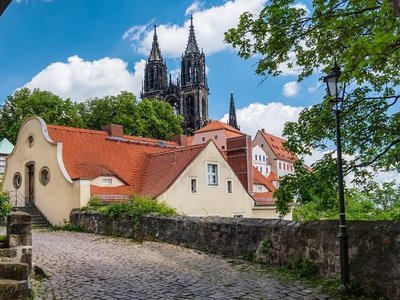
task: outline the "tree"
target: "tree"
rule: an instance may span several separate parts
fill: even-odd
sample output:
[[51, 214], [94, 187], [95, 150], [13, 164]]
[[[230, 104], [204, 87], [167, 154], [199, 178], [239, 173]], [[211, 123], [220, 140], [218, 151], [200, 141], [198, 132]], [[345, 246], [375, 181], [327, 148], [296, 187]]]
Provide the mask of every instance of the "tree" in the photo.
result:
[[0, 137], [5, 137], [15, 144], [19, 129], [23, 122], [29, 117], [35, 115], [41, 117], [46, 122], [52, 124], [79, 127], [83, 125], [83, 123], [74, 104], [70, 99], [64, 100], [48, 91], [41, 91], [37, 89], [31, 91], [27, 88], [22, 88], [10, 96], [8, 96], [4, 104], [0, 109]]
[[176, 116], [173, 112], [172, 106], [168, 103], [164, 101], [154, 100], [149, 100], [145, 99], [138, 104], [138, 113], [145, 125], [142, 129], [141, 135], [149, 137], [157, 138], [161, 139], [170, 140], [172, 136], [174, 136], [182, 133], [182, 129], [181, 125], [183, 120], [182, 116]]
[[138, 102], [133, 94], [129, 92], [123, 92], [116, 96], [108, 96], [101, 98], [90, 99], [83, 104], [79, 105], [79, 110], [86, 128], [101, 130], [103, 126], [112, 123], [124, 125], [124, 134], [142, 136], [152, 138], [169, 140], [172, 136], [182, 133], [181, 124], [183, 118], [174, 115], [172, 108], [169, 104], [163, 101], [153, 100], [145, 100]]
[[[336, 63], [343, 68], [340, 80], [350, 85], [345, 96], [342, 118], [342, 133], [345, 174], [354, 173], [354, 182], [361, 186], [368, 186], [374, 173], [392, 170], [400, 171], [400, 125], [399, 98], [394, 95], [399, 91], [400, 79], [400, 21], [390, 1], [324, 0], [313, 0], [311, 13], [293, 0], [270, 0], [258, 17], [248, 13], [243, 14], [237, 27], [229, 30], [225, 35], [226, 41], [238, 49], [240, 56], [247, 59], [253, 56], [259, 57], [256, 72], [262, 76], [277, 76], [281, 74], [282, 64], [287, 64], [288, 68], [298, 71], [298, 81], [302, 80], [318, 70], [328, 73], [331, 67]], [[302, 111], [297, 122], [290, 122], [285, 125], [284, 134], [288, 141], [285, 146], [300, 157], [311, 154], [314, 149], [329, 149], [335, 140], [335, 125], [329, 98], [325, 98], [322, 102]], [[283, 180], [277, 193], [278, 205], [282, 211], [288, 210], [288, 203], [297, 195], [299, 202], [317, 201], [322, 195], [309, 193], [311, 185], [324, 181], [333, 183], [336, 178], [336, 170], [332, 167], [330, 173], [326, 171], [326, 167], [334, 158], [334, 151], [328, 151], [324, 158], [313, 166], [313, 175], [306, 175], [310, 172], [305, 168], [297, 168], [295, 175]], [[323, 199], [325, 203], [335, 203], [336, 185], [330, 185], [326, 187], [334, 190], [327, 199]]]

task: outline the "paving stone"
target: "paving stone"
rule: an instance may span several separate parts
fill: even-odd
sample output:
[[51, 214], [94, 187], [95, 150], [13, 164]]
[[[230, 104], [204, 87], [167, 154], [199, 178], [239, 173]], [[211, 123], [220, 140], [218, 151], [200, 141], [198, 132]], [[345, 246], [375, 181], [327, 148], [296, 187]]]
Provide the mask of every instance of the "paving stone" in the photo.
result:
[[312, 288], [297, 282], [293, 283], [284, 283], [270, 275], [261, 272], [251, 265], [245, 262], [235, 263], [228, 259], [173, 245], [151, 242], [135, 243], [128, 239], [106, 237], [85, 233], [33, 230], [33, 259], [34, 263], [44, 269], [50, 277], [34, 284], [37, 299], [74, 299], [262, 299], [296, 299], [322, 299], [330, 299], [328, 295], [324, 295], [320, 290]]

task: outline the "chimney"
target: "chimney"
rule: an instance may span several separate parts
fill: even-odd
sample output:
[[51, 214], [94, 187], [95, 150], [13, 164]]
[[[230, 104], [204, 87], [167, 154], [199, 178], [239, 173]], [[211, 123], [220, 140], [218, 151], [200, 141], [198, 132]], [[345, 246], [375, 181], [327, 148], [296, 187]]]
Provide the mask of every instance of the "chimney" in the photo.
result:
[[122, 125], [114, 124], [108, 124], [110, 125], [103, 126], [102, 129], [103, 131], [107, 132], [109, 136], [113, 137], [122, 138], [123, 136], [123, 127]]
[[177, 143], [181, 146], [191, 146], [189, 145], [188, 144], [188, 136], [186, 135], [176, 135], [178, 136], [173, 136], [171, 139], [172, 141]]
[[238, 137], [230, 138], [226, 140], [227, 144], [226, 154], [227, 156], [227, 160], [229, 164], [243, 185], [249, 193], [253, 193], [253, 177], [252, 154], [252, 147], [251, 136], [247, 135], [245, 135]]
[[263, 128], [261, 129], [262, 133], [265, 133], [265, 129]]

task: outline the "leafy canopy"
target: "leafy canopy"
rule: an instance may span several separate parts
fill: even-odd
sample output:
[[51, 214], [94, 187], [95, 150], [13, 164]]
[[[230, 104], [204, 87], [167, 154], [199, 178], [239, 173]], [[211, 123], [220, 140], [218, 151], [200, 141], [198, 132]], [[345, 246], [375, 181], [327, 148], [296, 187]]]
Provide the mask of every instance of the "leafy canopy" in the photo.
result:
[[[400, 107], [398, 98], [400, 79], [400, 20], [390, 1], [326, 0], [313, 0], [311, 12], [293, 0], [271, 0], [265, 6], [258, 17], [246, 12], [241, 16], [238, 26], [225, 33], [225, 40], [237, 49], [240, 56], [247, 59], [253, 56], [258, 59], [256, 73], [262, 76], [277, 76], [281, 74], [283, 64], [298, 73], [298, 81], [303, 80], [319, 70], [327, 74], [335, 63], [342, 67], [341, 81], [348, 84], [346, 91], [341, 119], [345, 174], [354, 173], [354, 183], [371, 188], [371, 180], [375, 172], [395, 170], [400, 172]], [[278, 201], [278, 210], [283, 213], [289, 210], [288, 204], [295, 196], [301, 204], [313, 201], [322, 203], [324, 208], [336, 204], [336, 170], [334, 166], [334, 151], [329, 151], [335, 140], [335, 124], [329, 99], [325, 98], [322, 102], [302, 111], [297, 122], [286, 123], [283, 134], [288, 140], [286, 147], [301, 157], [310, 154], [316, 149], [328, 151], [323, 158], [313, 166], [312, 174], [298, 163], [295, 174], [284, 178], [276, 194]]]
[[41, 117], [46, 123], [60, 125], [75, 127], [80, 127], [97, 130], [102, 130], [102, 126], [112, 123], [123, 125], [125, 134], [142, 136], [152, 138], [169, 140], [172, 136], [182, 133], [181, 125], [183, 117], [174, 115], [172, 108], [168, 103], [162, 101], [152, 100], [146, 100], [138, 102], [133, 94], [128, 92], [122, 92], [118, 95], [99, 98], [90, 99], [83, 103], [75, 103], [68, 99], [64, 100], [58, 96], [46, 91], [41, 91], [37, 89], [32, 91], [27, 88], [23, 88], [8, 97], [4, 104], [0, 109], [0, 137], [5, 137], [15, 143], [19, 129], [23, 122], [29, 117], [35, 115]]

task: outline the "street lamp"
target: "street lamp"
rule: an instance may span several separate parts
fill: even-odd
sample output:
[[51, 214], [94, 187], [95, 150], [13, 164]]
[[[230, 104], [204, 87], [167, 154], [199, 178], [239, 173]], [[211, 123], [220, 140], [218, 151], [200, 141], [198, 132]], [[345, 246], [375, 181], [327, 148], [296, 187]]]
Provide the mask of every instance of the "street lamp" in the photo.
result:
[[340, 113], [343, 109], [344, 94], [345, 88], [344, 84], [341, 90], [339, 90], [339, 78], [341, 74], [340, 68], [335, 64], [331, 71], [331, 73], [324, 78], [327, 86], [328, 93], [332, 100], [332, 110], [335, 112], [336, 128], [337, 163], [338, 177], [339, 207], [339, 232], [338, 236], [340, 243], [340, 254], [341, 276], [343, 287], [346, 291], [349, 289], [350, 276], [349, 275], [349, 266], [348, 243], [348, 236], [346, 228], [345, 206], [343, 176], [341, 143], [340, 122]]

